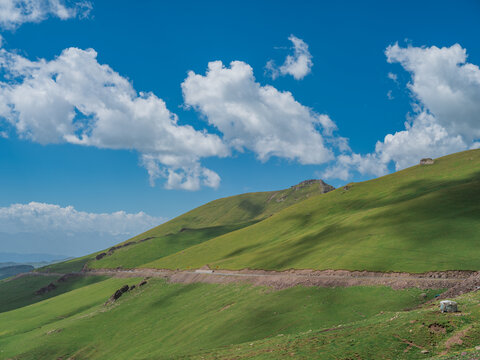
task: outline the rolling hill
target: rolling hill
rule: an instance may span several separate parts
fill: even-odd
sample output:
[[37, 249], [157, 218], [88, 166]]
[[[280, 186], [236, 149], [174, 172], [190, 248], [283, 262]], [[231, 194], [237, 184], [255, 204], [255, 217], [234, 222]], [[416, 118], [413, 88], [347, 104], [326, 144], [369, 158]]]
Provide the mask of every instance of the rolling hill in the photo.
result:
[[[310, 180], [280, 191], [250, 193], [216, 200], [199, 207], [172, 220], [102, 252], [46, 267], [41, 269], [60, 272], [80, 271], [86, 262], [90, 268], [131, 268], [140, 266], [159, 259], [220, 236], [259, 222], [292, 205], [314, 196], [334, 190], [334, 188], [320, 180]], [[96, 256], [101, 260], [95, 260]]]
[[0, 279], [7, 278], [15, 275], [21, 273], [29, 272], [33, 270], [34, 268], [33, 266], [29, 265], [17, 264], [13, 264], [15, 265], [0, 266]]
[[284, 191], [244, 194], [211, 202], [129, 240], [110, 250], [106, 249], [100, 260], [94, 260], [98, 254], [51, 267], [52, 271], [76, 264], [77, 271], [86, 263], [89, 268], [132, 268], [136, 267], [178, 269], [209, 267], [224, 269], [241, 269], [245, 268], [274, 270], [301, 269], [331, 269], [420, 272], [439, 270], [480, 270], [480, 249], [479, 245], [480, 220], [480, 150], [471, 150], [437, 159], [433, 165], [419, 165], [373, 180], [351, 184], [327, 193], [323, 182], [303, 183]]
[[[419, 273], [441, 270], [480, 270], [480, 150], [472, 150], [436, 159], [431, 165], [419, 165], [373, 180], [350, 184], [335, 190], [320, 181], [307, 181], [282, 191], [245, 194], [213, 201], [111, 248], [83, 257], [37, 269], [39, 274], [0, 281], [0, 317], [0, 359], [282, 359], [421, 359], [434, 356], [439, 359], [471, 359], [479, 353], [474, 347], [480, 344], [480, 295], [476, 291], [457, 297], [461, 313], [440, 314], [436, 298], [446, 289], [410, 287], [395, 290], [386, 286], [357, 286], [343, 287], [293, 286], [280, 289], [268, 286], [254, 286], [240, 281], [221, 284], [203, 283], [173, 283], [161, 278], [121, 278], [126, 272], [110, 278], [86, 271], [63, 279], [60, 273], [100, 269], [179, 269], [178, 274], [187, 274], [180, 269], [258, 269], [264, 270], [323, 269]], [[55, 284], [47, 293], [38, 292], [50, 284]], [[115, 302], [111, 298], [120, 292], [121, 296]], [[470, 285], [480, 285], [480, 277]]]

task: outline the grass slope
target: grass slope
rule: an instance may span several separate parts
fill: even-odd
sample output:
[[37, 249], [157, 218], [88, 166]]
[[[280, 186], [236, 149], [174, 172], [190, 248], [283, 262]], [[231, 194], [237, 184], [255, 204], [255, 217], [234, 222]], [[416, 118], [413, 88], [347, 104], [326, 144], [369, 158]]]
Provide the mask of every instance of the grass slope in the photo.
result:
[[180, 216], [168, 222], [130, 239], [122, 244], [137, 242], [126, 247], [115, 250], [112, 255], [107, 256], [100, 260], [93, 260], [100, 252], [80, 258], [44, 267], [40, 271], [63, 272], [69, 272], [80, 271], [87, 262], [90, 268], [114, 268], [119, 267], [130, 268], [139, 266], [188, 248], [224, 234], [253, 224], [264, 219], [285, 208], [321, 192], [322, 188], [317, 182], [306, 186], [296, 186], [285, 190], [268, 192], [251, 193], [215, 200]]
[[0, 279], [2, 279], [10, 277], [18, 274], [20, 273], [33, 271], [34, 267], [30, 265], [25, 265], [21, 264], [19, 265], [12, 265], [1, 267], [0, 268]]
[[316, 358], [328, 360], [347, 359], [421, 359], [430, 358], [446, 360], [451, 359], [473, 360], [480, 358], [480, 351], [474, 350], [480, 343], [480, 294], [476, 292], [467, 294], [457, 298], [461, 313], [442, 314], [439, 310], [438, 301], [411, 311], [391, 312], [382, 312], [363, 320], [331, 329], [321, 329], [280, 337], [272, 337], [254, 342], [233, 345], [211, 351], [202, 352], [189, 358], [194, 359], [277, 359], [309, 359]]
[[[78, 277], [74, 277], [65, 282], [57, 282], [59, 276], [24, 276], [8, 281], [0, 281], [0, 313], [23, 307], [35, 303], [42, 301], [90, 284], [107, 279], [101, 276]], [[57, 288], [43, 295], [36, 295], [35, 292], [36, 291], [52, 282], [57, 286]]]
[[[55, 359], [60, 358], [93, 359], [164, 359], [184, 356], [188, 358], [200, 351], [268, 338], [275, 338], [280, 334], [296, 334], [312, 330], [331, 327], [373, 317], [381, 311], [398, 311], [404, 308], [418, 306], [423, 300], [420, 289], [396, 290], [384, 287], [318, 288], [296, 287], [280, 291], [240, 284], [221, 285], [215, 284], [169, 284], [160, 279], [150, 279], [148, 284], [124, 294], [115, 305], [103, 306], [104, 302], [115, 290], [125, 283], [136, 283], [139, 279], [110, 279], [83, 287], [29, 306], [0, 314], [0, 359]], [[428, 298], [432, 297], [435, 292], [429, 290]]]
[[133, 268], [138, 267], [144, 264], [181, 251], [187, 248], [201, 243], [224, 234], [241, 228], [252, 223], [207, 227], [196, 229], [185, 228], [180, 232], [163, 235], [136, 245], [116, 250], [113, 254], [105, 257], [98, 261], [91, 261], [88, 268], [114, 268], [120, 266], [124, 268]]
[[314, 196], [280, 211], [260, 222], [202, 243], [144, 265], [145, 267], [174, 268], [201, 267], [207, 264], [211, 267], [234, 269], [248, 268], [281, 270], [295, 268], [422, 272], [437, 270], [480, 270], [480, 178], [480, 150], [472, 150], [437, 159], [433, 165], [417, 166], [373, 180], [353, 184], [347, 190], [342, 188], [320, 196]]

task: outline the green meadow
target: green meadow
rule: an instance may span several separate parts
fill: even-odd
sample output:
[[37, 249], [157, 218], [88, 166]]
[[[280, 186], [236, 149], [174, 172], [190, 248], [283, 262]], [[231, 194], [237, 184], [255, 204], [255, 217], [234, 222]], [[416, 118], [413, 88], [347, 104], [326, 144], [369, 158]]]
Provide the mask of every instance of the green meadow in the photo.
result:
[[160, 279], [150, 279], [147, 284], [126, 293], [114, 304], [104, 305], [110, 295], [124, 284], [137, 284], [141, 279], [110, 279], [87, 285], [15, 310], [0, 313], [0, 358], [31, 359], [164, 359], [184, 356], [188, 358], [199, 352], [270, 338], [275, 338], [281, 334], [285, 336], [351, 323], [374, 317], [380, 312], [394, 312], [417, 306], [434, 296], [438, 291], [427, 291], [427, 297], [419, 296], [423, 291], [419, 289], [396, 290], [386, 287], [361, 287], [337, 288], [296, 287], [278, 291], [265, 287], [256, 287], [244, 284], [169, 284]]
[[[11, 281], [0, 281], [0, 313], [29, 305], [73, 290], [106, 279], [105, 277], [100, 276], [78, 277], [74, 277], [65, 282], [58, 282], [59, 276], [24, 276]], [[55, 283], [56, 288], [50, 292], [40, 295], [35, 294], [36, 291], [46, 286], [51, 283]]]
[[437, 270], [475, 270], [480, 269], [480, 155], [480, 150], [474, 150], [437, 159], [434, 165], [417, 166], [374, 180], [352, 184], [347, 189], [341, 188], [329, 193], [312, 197], [282, 210], [260, 222], [202, 243], [178, 253], [147, 263], [144, 267], [172, 268], [201, 267], [208, 264], [212, 268], [235, 269], [249, 268], [278, 270], [295, 269], [332, 269], [422, 272]]
[[202, 352], [190, 358], [207, 360], [218, 359], [322, 359], [328, 360], [345, 359], [405, 359], [470, 360], [479, 358], [480, 350], [474, 349], [480, 345], [480, 294], [477, 292], [464, 295], [456, 299], [459, 305], [460, 313], [441, 314], [438, 308], [438, 302], [429, 303], [411, 311], [380, 312], [368, 318], [332, 328], [322, 329], [266, 338], [254, 342], [239, 344]]

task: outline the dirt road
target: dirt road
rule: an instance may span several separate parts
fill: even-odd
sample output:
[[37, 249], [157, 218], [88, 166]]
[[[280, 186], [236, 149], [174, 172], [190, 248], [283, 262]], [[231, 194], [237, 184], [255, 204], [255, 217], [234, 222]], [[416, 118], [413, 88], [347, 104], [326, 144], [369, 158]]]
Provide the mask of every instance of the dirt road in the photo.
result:
[[[83, 276], [104, 275], [123, 278], [134, 277], [159, 277], [173, 283], [193, 283], [197, 282], [210, 283], [229, 283], [242, 282], [262, 286], [270, 286], [276, 289], [281, 289], [299, 285], [308, 286], [331, 287], [340, 286], [344, 287], [366, 285], [380, 285], [389, 286], [395, 289], [401, 289], [415, 287], [425, 289], [450, 289], [449, 294], [463, 292], [463, 284], [469, 284], [469, 290], [475, 289], [476, 285], [480, 285], [480, 274], [472, 271], [456, 271], [432, 272], [420, 274], [400, 273], [390, 273], [359, 271], [331, 270], [318, 271], [312, 270], [296, 270], [280, 271], [246, 270], [235, 271], [227, 270], [214, 270], [204, 269], [179, 271], [160, 269], [136, 268], [138, 269], [104, 269], [90, 270], [68, 274], [72, 276]], [[40, 276], [62, 276], [66, 274], [56, 273], [33, 272], [18, 275], [14, 278], [27, 275]]]
[[161, 269], [139, 268], [135, 269], [98, 269], [66, 274], [61, 273], [33, 272], [20, 274], [2, 281], [9, 281], [24, 276], [88, 276], [103, 275], [121, 278], [138, 277], [148, 278], [153, 277], [163, 278], [172, 283], [194, 283], [198, 282], [207, 283], [248, 283], [259, 286], [269, 286], [279, 290], [299, 285], [307, 286], [330, 287], [368, 286], [379, 285], [388, 286], [394, 289], [402, 289], [414, 287], [424, 289], [448, 289], [440, 296], [443, 298], [456, 296], [467, 292], [480, 290], [480, 272], [466, 271], [454, 271], [432, 272], [419, 274], [403, 273], [391, 273], [360, 271], [330, 270], [317, 271], [311, 270], [268, 271], [260, 270], [212, 270], [208, 269], [186, 270], [180, 271]]
[[193, 283], [197, 282], [212, 283], [223, 283], [246, 282], [254, 285], [269, 286], [280, 289], [301, 285], [308, 286], [331, 287], [339, 286], [380, 285], [390, 286], [395, 289], [415, 287], [426, 289], [453, 288], [472, 276], [475, 272], [457, 271], [435, 272], [420, 274], [398, 273], [389, 273], [358, 271], [330, 270], [319, 271], [307, 270], [272, 271], [254, 270], [242, 270], [238, 271], [224, 270], [209, 270], [205, 269], [178, 271], [144, 268], [146, 269], [106, 269], [90, 270], [80, 274], [85, 275], [105, 275], [119, 277], [162, 277], [173, 283]]

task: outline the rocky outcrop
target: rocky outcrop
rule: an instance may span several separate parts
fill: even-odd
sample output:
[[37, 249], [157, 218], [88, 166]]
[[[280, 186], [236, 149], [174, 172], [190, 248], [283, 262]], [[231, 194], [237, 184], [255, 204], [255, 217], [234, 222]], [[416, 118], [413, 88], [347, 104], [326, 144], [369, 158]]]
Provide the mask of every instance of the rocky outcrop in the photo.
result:
[[104, 252], [103, 252], [99, 254], [95, 257], [96, 260], [100, 260], [108, 254]]
[[123, 287], [115, 291], [115, 292], [109, 299], [106, 303], [107, 304], [112, 303], [119, 299], [122, 295], [130, 289], [131, 288], [127, 285], [124, 285]]
[[70, 278], [75, 277], [81, 276], [80, 274], [74, 273], [69, 273], [64, 275], [57, 280], [58, 283], [67, 282]]
[[105, 302], [105, 306], [113, 303], [119, 299], [123, 294], [129, 291], [131, 291], [138, 287], [144, 286], [147, 282], [146, 280], [142, 280], [138, 285], [133, 284], [135, 285], [128, 286], [130, 285], [125, 285], [119, 289], [115, 291], [115, 293]]
[[117, 245], [110, 248], [107, 252], [103, 252], [99, 254], [95, 257], [95, 260], [100, 260], [106, 256], [109, 256], [113, 254], [116, 250], [130, 246], [136, 244], [147, 241], [148, 240], [153, 239], [153, 237], [149, 237], [136, 241], [130, 241], [123, 244]]
[[[319, 193], [321, 194], [329, 192], [336, 189], [334, 187], [326, 183], [322, 180], [318, 179], [312, 179], [303, 181], [296, 185], [290, 187], [290, 189], [279, 191], [273, 193], [268, 200], [268, 202], [274, 200], [277, 202], [282, 202], [288, 200], [289, 198], [295, 201], [303, 200], [311, 196]], [[300, 190], [305, 188], [308, 190], [302, 192], [296, 193]]]
[[424, 158], [420, 160], [420, 165], [430, 165], [434, 164], [434, 160], [431, 158]]
[[57, 288], [57, 286], [55, 284], [51, 283], [44, 287], [43, 287], [36, 291], [35, 292], [36, 295], [43, 295]]
[[298, 184], [291, 187], [291, 188], [295, 190], [299, 190], [306, 187], [314, 186], [318, 184], [321, 193], [326, 193], [335, 189], [334, 187], [324, 182], [323, 180], [319, 179], [309, 179], [311, 180], [306, 180], [301, 182]]

